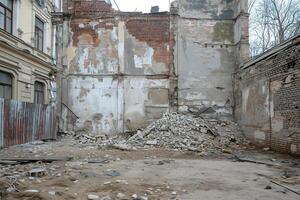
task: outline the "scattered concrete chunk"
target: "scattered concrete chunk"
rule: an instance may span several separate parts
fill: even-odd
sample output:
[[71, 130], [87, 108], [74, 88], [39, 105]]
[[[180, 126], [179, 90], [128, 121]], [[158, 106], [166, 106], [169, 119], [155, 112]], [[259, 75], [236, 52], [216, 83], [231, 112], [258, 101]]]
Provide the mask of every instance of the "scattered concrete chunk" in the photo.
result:
[[104, 173], [108, 176], [115, 177], [122, 175], [120, 173], [114, 170], [108, 170]]
[[158, 141], [157, 143], [157, 140], [150, 140], [146, 142], [146, 145], [157, 145]]
[[54, 191], [50, 191], [48, 192], [49, 196], [55, 196], [56, 194], [56, 192]]
[[43, 141], [33, 141], [29, 143], [32, 145], [42, 145], [46, 143]]
[[42, 168], [35, 168], [31, 170], [28, 172], [28, 175], [31, 177], [41, 177], [46, 175], [46, 169]]
[[112, 200], [110, 196], [108, 195], [107, 195], [103, 197], [102, 196], [101, 200]]
[[100, 200], [100, 197], [96, 195], [92, 194], [89, 194], [88, 196], [88, 200]]
[[121, 199], [125, 198], [126, 195], [122, 193], [118, 193], [117, 196], [117, 198]]
[[269, 190], [273, 188], [269, 185], [264, 188], [264, 189]]
[[38, 190], [32, 189], [30, 190], [26, 190], [23, 192], [34, 193], [38, 193], [40, 191]]

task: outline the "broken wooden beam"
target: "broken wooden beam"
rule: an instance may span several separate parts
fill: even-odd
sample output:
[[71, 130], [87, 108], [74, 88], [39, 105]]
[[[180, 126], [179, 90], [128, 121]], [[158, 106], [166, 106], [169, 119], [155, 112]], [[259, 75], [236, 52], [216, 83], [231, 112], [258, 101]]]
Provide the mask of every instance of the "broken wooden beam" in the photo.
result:
[[270, 182], [277, 185], [282, 187], [296, 194], [300, 195], [300, 192], [296, 191], [293, 189], [287, 186], [281, 184], [272, 180]]
[[0, 158], [0, 165], [1, 163], [8, 164], [8, 163], [15, 164], [20, 164], [35, 162], [46, 162], [63, 161], [68, 161], [72, 159], [72, 157], [19, 157], [15, 158]]
[[248, 159], [246, 158], [240, 158], [236, 155], [234, 155], [234, 159], [236, 159], [236, 161], [241, 162], [247, 162], [257, 164], [261, 164], [269, 166], [280, 166], [279, 164], [267, 162], [260, 161]]
[[18, 162], [14, 161], [12, 161], [0, 160], [0, 165], [13, 165], [20, 164]]

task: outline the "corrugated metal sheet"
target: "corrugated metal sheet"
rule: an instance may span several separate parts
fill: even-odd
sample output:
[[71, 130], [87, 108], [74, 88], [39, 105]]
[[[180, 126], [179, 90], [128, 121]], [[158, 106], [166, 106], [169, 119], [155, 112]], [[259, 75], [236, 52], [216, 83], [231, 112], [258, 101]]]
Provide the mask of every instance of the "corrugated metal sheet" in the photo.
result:
[[7, 147], [13, 145], [26, 143], [34, 140], [51, 139], [56, 139], [56, 121], [55, 108], [50, 105], [28, 103], [26, 102], [21, 102], [13, 100], [8, 100], [0, 99], [0, 147]]
[[2, 99], [0, 99], [0, 148], [3, 147], [4, 143], [3, 138], [3, 133], [2, 135], [3, 131], [3, 122], [2, 118], [3, 120], [4, 111], [3, 107], [4, 103], [4, 100]]

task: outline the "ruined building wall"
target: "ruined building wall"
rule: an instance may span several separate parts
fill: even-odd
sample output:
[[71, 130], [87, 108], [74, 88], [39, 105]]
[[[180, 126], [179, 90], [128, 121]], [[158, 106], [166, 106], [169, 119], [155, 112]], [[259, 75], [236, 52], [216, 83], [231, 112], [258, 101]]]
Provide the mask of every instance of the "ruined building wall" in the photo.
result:
[[231, 115], [232, 97], [232, 74], [236, 68], [237, 64], [247, 56], [248, 41], [247, 16], [245, 12], [247, 5], [247, 0], [180, 0], [173, 2], [170, 13], [153, 13], [149, 14], [120, 12], [113, 10], [110, 4], [103, 0], [83, 1], [68, 0], [64, 2], [63, 51], [62, 61], [65, 68], [63, 86], [63, 101], [80, 117], [78, 126], [86, 128], [95, 134], [116, 133], [143, 128], [155, 119], [160, 118], [163, 113], [169, 110], [175, 110], [186, 111], [187, 107], [191, 105], [201, 107], [209, 106], [221, 113]]
[[178, 102], [180, 111], [186, 111], [188, 106], [207, 107], [213, 107], [214, 112], [231, 115], [232, 113], [233, 98], [232, 91], [232, 74], [235, 70], [239, 62], [248, 57], [248, 26], [247, 1], [231, 0], [178, 0], [177, 4], [179, 17], [178, 17], [176, 41], [175, 60], [178, 77]]
[[70, 15], [65, 20], [65, 57], [65, 93], [64, 98], [69, 107], [80, 117], [78, 125], [87, 129], [95, 134], [112, 134], [145, 127], [153, 120], [161, 117], [162, 113], [166, 112], [169, 108], [170, 84], [169, 80], [172, 72], [170, 68], [172, 61], [172, 48], [170, 44], [170, 15], [166, 13], [149, 14], [133, 13], [123, 13], [115, 11], [104, 1], [65, 1], [65, 13]]
[[241, 66], [241, 68], [236, 75], [235, 88], [235, 94], [236, 104], [235, 115], [236, 119], [242, 127], [247, 137], [257, 145], [266, 146], [270, 147], [275, 150], [286, 153], [291, 153], [300, 155], [300, 35], [287, 42], [271, 50], [254, 60]]

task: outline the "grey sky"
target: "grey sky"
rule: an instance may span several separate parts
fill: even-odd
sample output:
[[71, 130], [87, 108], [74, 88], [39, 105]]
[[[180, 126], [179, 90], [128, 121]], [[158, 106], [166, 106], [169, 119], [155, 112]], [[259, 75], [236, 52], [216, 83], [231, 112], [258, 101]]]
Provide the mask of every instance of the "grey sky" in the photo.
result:
[[[168, 11], [169, 9], [169, 0], [115, 0], [115, 1], [118, 5], [122, 11], [141, 11], [145, 13], [146, 13], [150, 12], [151, 6], [154, 6], [159, 5], [160, 9], [160, 11]], [[117, 9], [113, 0], [111, 0], [111, 2], [114, 8]]]

